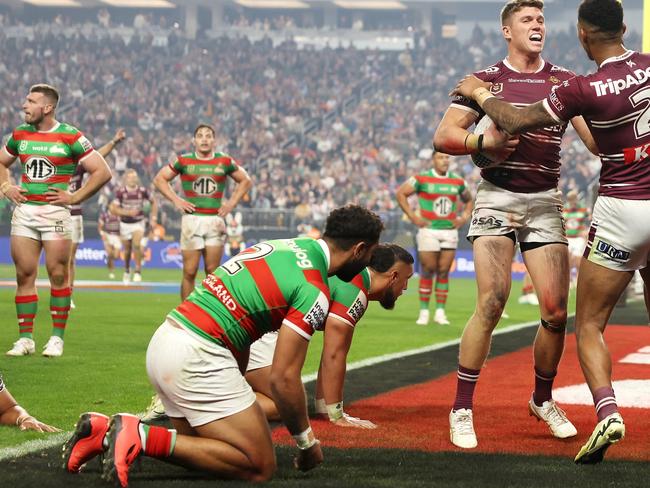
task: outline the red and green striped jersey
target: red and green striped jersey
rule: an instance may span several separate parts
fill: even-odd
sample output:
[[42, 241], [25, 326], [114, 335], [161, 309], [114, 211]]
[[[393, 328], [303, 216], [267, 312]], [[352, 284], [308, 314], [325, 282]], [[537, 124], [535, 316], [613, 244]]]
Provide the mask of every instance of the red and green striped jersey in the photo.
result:
[[574, 208], [565, 207], [563, 211], [563, 218], [564, 218], [566, 234], [568, 238], [572, 238], [581, 236], [585, 234], [589, 225], [590, 213], [588, 209], [583, 207], [572, 207]]
[[298, 238], [262, 242], [238, 254], [219, 267], [198, 286], [185, 301], [169, 314], [170, 318], [204, 339], [226, 347], [238, 358], [256, 340], [267, 332], [277, 330], [284, 324], [306, 339], [310, 339], [314, 331], [323, 328], [329, 309], [329, 289], [327, 283], [327, 274], [329, 266], [329, 251], [324, 241], [307, 238]]
[[28, 204], [42, 205], [47, 204], [45, 193], [52, 188], [59, 188], [66, 190], [79, 162], [89, 155], [94, 150], [92, 145], [84, 135], [76, 128], [67, 124], [58, 122], [51, 130], [45, 132], [39, 131], [31, 124], [22, 124], [15, 129], [6, 144], [5, 149], [7, 153], [14, 157], [19, 157], [22, 167], [21, 187], [27, 190], [26, 196]]
[[350, 282], [345, 282], [335, 276], [329, 278], [330, 298], [330, 309], [329, 316], [339, 320], [353, 327], [354, 327], [364, 314], [368, 306], [368, 296], [371, 279], [369, 270], [366, 268], [361, 272]]
[[408, 182], [415, 190], [418, 196], [421, 217], [430, 221], [429, 229], [453, 229], [453, 223], [457, 216], [457, 210], [459, 197], [468, 186], [462, 177], [452, 172], [448, 172], [445, 176], [438, 175], [435, 170], [431, 169], [411, 177]]
[[214, 153], [212, 158], [204, 159], [199, 158], [194, 152], [179, 156], [177, 160], [169, 165], [174, 172], [181, 175], [181, 181], [185, 199], [195, 205], [195, 215], [215, 215], [220, 207], [225, 189], [227, 176], [240, 168], [234, 159], [225, 153]]

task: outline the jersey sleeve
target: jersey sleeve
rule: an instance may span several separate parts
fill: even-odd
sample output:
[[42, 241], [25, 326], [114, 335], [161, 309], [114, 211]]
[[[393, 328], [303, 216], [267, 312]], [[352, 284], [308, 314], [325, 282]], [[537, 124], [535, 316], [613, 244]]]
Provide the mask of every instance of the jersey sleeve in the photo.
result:
[[89, 155], [95, 150], [91, 142], [80, 132], [78, 132], [77, 137], [71, 145], [71, 152], [73, 157], [77, 162], [80, 161]]
[[294, 292], [294, 299], [289, 306], [289, 311], [283, 321], [283, 325], [287, 326], [307, 340], [310, 340], [315, 330], [323, 330], [329, 310], [329, 298], [322, 291], [312, 284], [306, 283]]
[[339, 282], [335, 288], [331, 289], [331, 300], [329, 316], [345, 323], [351, 327], [355, 327], [364, 314], [368, 305], [368, 301], [366, 295], [358, 287], [351, 283]]
[[239, 165], [235, 159], [231, 157], [229, 160], [229, 164], [225, 167], [225, 172], [227, 175], [232, 173], [238, 170], [240, 166]]
[[419, 182], [417, 176], [413, 175], [407, 181], [408, 184], [413, 187], [416, 192], [418, 192], [420, 191], [420, 187]]
[[555, 87], [543, 102], [544, 107], [557, 123], [568, 122], [571, 118], [581, 113], [587, 105], [587, 101], [585, 98], [581, 83], [582, 77], [576, 76]]
[[8, 154], [12, 156], [17, 157], [18, 155], [18, 143], [14, 137], [14, 136], [13, 132], [12, 134], [7, 141], [5, 145], [5, 149]]
[[173, 171], [177, 174], [179, 174], [183, 172], [183, 166], [179, 159], [177, 158], [176, 160], [168, 165], [171, 170]]
[[[456, 95], [452, 101], [450, 107], [468, 111], [474, 114], [478, 117], [482, 116], [483, 112], [477, 102], [470, 98], [465, 97], [461, 95]], [[474, 72], [473, 75], [483, 81], [491, 81], [490, 68], [478, 72]]]

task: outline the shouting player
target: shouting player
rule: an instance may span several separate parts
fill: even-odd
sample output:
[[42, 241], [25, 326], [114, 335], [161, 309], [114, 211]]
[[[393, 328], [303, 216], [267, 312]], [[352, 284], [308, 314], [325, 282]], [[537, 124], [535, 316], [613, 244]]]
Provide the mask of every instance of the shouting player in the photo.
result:
[[[154, 179], [154, 186], [184, 214], [181, 221], [181, 248], [183, 259], [183, 276], [181, 286], [181, 299], [184, 300], [195, 287], [195, 280], [200, 260], [203, 256], [206, 277], [221, 264], [226, 236], [226, 225], [224, 219], [235, 207], [252, 186], [250, 175], [227, 154], [214, 151], [215, 141], [215, 131], [212, 126], [201, 124], [195, 129], [193, 140], [195, 152], [181, 155], [175, 162], [161, 169]], [[236, 182], [237, 186], [229, 199], [223, 202], [223, 198], [228, 176]], [[184, 199], [179, 197], [169, 184], [180, 173]]]
[[[0, 155], [0, 192], [16, 205], [12, 218], [11, 235], [11, 254], [15, 264], [17, 285], [15, 301], [19, 328], [19, 338], [8, 352], [9, 357], [34, 354], [33, 326], [38, 302], [36, 283], [40, 253], [44, 250], [46, 267], [51, 287], [50, 310], [53, 323], [52, 335], [44, 347], [43, 356], [60, 357], [63, 352], [63, 338], [70, 308], [71, 294], [69, 279], [69, 263], [71, 251], [72, 224], [69, 206], [85, 201], [100, 189], [111, 177], [110, 169], [102, 157], [83, 134], [73, 126], [57, 121], [54, 115], [60, 96], [56, 88], [44, 83], [31, 86], [23, 106], [25, 123], [15, 128]], [[69, 181], [80, 163], [90, 175], [86, 182], [74, 194], [68, 191]], [[8, 168], [16, 158], [20, 159], [22, 174], [20, 186], [11, 185], [8, 180]]]
[[[456, 397], [450, 415], [450, 435], [452, 443], [461, 448], [475, 448], [477, 440], [473, 425], [473, 394], [489, 351], [492, 333], [499, 320], [511, 290], [511, 263], [518, 243], [540, 301], [541, 322], [534, 343], [534, 391], [529, 401], [529, 414], [546, 422], [555, 438], [576, 436], [576, 429], [552, 398], [552, 387], [564, 346], [569, 285], [567, 242], [563, 228], [561, 194], [557, 187], [560, 171], [560, 142], [567, 126], [566, 122], [554, 122], [538, 130], [521, 133], [514, 151], [500, 165], [482, 170], [468, 237], [473, 244], [478, 294], [475, 311], [466, 326], [461, 339]], [[542, 0], [512, 0], [503, 7], [501, 14], [502, 32], [509, 48], [505, 60], [475, 74], [481, 79], [491, 82], [495, 94], [520, 106], [525, 106], [552, 92], [558, 86], [575, 75], [541, 58], [546, 32]], [[466, 129], [485, 114], [470, 98], [458, 97], [451, 105], [435, 134], [434, 143], [438, 149], [454, 154], [482, 152], [492, 137], [489, 131], [484, 135], [471, 134]], [[597, 150], [583, 120], [577, 116], [570, 121], [592, 152]]]
[[598, 423], [589, 439], [576, 456], [576, 463], [591, 464], [601, 462], [608, 447], [625, 436], [625, 427], [617, 406], [611, 378], [611, 359], [603, 335], [609, 317], [619, 297], [630, 281], [636, 269], [640, 269], [646, 285], [650, 277], [647, 266], [650, 255], [650, 155], [650, 127], [647, 116], [650, 97], [650, 56], [626, 49], [623, 43], [624, 26], [622, 3], [617, 0], [582, 0], [578, 12], [578, 37], [588, 57], [599, 66], [594, 74], [575, 77], [559, 85], [543, 100], [520, 109], [496, 98], [489, 89], [489, 84], [470, 76], [461, 82], [454, 92], [473, 97], [486, 113], [502, 128], [511, 134], [562, 123], [578, 115], [584, 116], [600, 151], [602, 165], [599, 190], [584, 256], [580, 264], [577, 287], [576, 332], [580, 364], [593, 397]]
[[[443, 325], [449, 325], [445, 310], [449, 287], [449, 272], [454, 259], [458, 242], [458, 229], [466, 223], [470, 216], [473, 208], [472, 197], [466, 183], [461, 176], [449, 171], [449, 155], [436, 151], [432, 156], [432, 169], [422, 172], [406, 181], [397, 191], [396, 197], [399, 205], [410, 220], [419, 228], [416, 237], [421, 273], [419, 290], [420, 298], [420, 312], [416, 324], [426, 326], [429, 322], [429, 303], [431, 295], [434, 274], [436, 278], [435, 287], [436, 307], [434, 322]], [[408, 197], [415, 193], [419, 198], [419, 215], [409, 206]], [[458, 199], [464, 204], [463, 213], [458, 215]]]
[[349, 282], [368, 265], [383, 227], [379, 217], [364, 208], [351, 205], [331, 211], [322, 239], [300, 238], [262, 242], [230, 259], [206, 278], [182, 304], [172, 311], [153, 336], [147, 351], [147, 372], [176, 430], [141, 424], [137, 417], [125, 414], [114, 415], [111, 420], [94, 412], [82, 415], [73, 436], [66, 445], [64, 456], [66, 469], [78, 473], [81, 464], [105, 450], [103, 469], [105, 480], [118, 480], [122, 486], [127, 486], [129, 467], [140, 454], [157, 457], [223, 478], [262, 481], [270, 479], [277, 466], [267, 420], [243, 374], [248, 362], [250, 345], [268, 331], [279, 331], [271, 372], [271, 392], [283, 422], [294, 437], [298, 450], [294, 463], [299, 470], [311, 470], [324, 460], [320, 445], [310, 427], [301, 373], [309, 341], [315, 330], [323, 328], [329, 307], [328, 276], [335, 275]]

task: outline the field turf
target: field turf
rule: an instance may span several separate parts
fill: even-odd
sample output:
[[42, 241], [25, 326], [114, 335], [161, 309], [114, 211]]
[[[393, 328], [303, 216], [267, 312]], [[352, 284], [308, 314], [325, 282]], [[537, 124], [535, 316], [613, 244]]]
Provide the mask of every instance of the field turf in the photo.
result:
[[[13, 395], [35, 415], [47, 422], [69, 431], [81, 411], [92, 410], [113, 413], [118, 411], [141, 412], [147, 405], [152, 392], [145, 374], [144, 355], [149, 338], [166, 314], [179, 301], [176, 293], [136, 293], [90, 290], [79, 287], [75, 292], [76, 309], [71, 313], [63, 358], [49, 359], [38, 355], [22, 358], [0, 357], [0, 369]], [[633, 483], [647, 472], [647, 464], [617, 461], [586, 469], [574, 466], [566, 457], [527, 456], [524, 444], [520, 455], [481, 454], [453, 452], [422, 452], [410, 450], [408, 444], [401, 449], [349, 449], [325, 448], [326, 465], [308, 474], [295, 473], [290, 467], [291, 449], [280, 445], [277, 449], [279, 473], [271, 485], [346, 486], [470, 486], [586, 486], [641, 486]], [[391, 313], [372, 305], [358, 328], [350, 356], [351, 362], [450, 341], [458, 338], [473, 308], [475, 289], [472, 280], [451, 280], [448, 314], [453, 325], [447, 327], [414, 325], [418, 307], [416, 279]], [[57, 470], [59, 446], [51, 447], [15, 458], [10, 450], [24, 445], [27, 440], [38, 441], [52, 436], [21, 432], [14, 428], [0, 427], [0, 469], [3, 486], [106, 486], [97, 475], [97, 465], [90, 463], [88, 472], [76, 477]], [[349, 372], [346, 390], [347, 403], [451, 373], [455, 368], [457, 344], [431, 354], [420, 354]], [[213, 486], [214, 480], [145, 458], [142, 469], [133, 473], [131, 486]], [[0, 288], [0, 353], [8, 350], [17, 336], [12, 288]], [[493, 348], [492, 355], [515, 351], [531, 343], [534, 327], [499, 336]], [[501, 321], [500, 327], [536, 320], [538, 313], [535, 307], [518, 305], [519, 284], [515, 282], [511, 300], [506, 309], [511, 319]], [[49, 291], [42, 288], [36, 324], [36, 339], [39, 350], [46, 341], [51, 327], [47, 312]], [[179, 271], [145, 270], [145, 281], [175, 282], [179, 277]], [[308, 374], [316, 371], [321, 340], [318, 334], [313, 341], [303, 373]], [[106, 279], [105, 269], [79, 268], [78, 280]], [[13, 278], [13, 268], [0, 266], [0, 280]], [[447, 429], [446, 418], [426, 418], [423, 422], [438, 422], [441, 429]]]

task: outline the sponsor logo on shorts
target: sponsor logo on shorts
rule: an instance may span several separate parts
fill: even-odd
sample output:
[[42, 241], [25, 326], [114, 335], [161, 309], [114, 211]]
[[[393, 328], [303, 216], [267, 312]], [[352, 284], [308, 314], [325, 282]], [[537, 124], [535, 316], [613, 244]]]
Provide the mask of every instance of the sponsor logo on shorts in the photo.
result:
[[322, 330], [324, 326], [327, 313], [329, 309], [329, 302], [327, 298], [323, 293], [319, 293], [318, 297], [310, 309], [308, 313], [304, 315], [303, 321], [311, 326], [311, 328], [315, 330]]
[[503, 220], [496, 218], [492, 216], [486, 217], [477, 217], [472, 220], [472, 226], [480, 227], [486, 229], [495, 229], [499, 228], [503, 226]]
[[63, 234], [64, 232], [64, 222], [61, 220], [59, 220], [55, 222], [55, 232]]
[[608, 259], [618, 262], [624, 262], [629, 260], [631, 252], [619, 249], [608, 243], [599, 239], [595, 242], [595, 253]]

